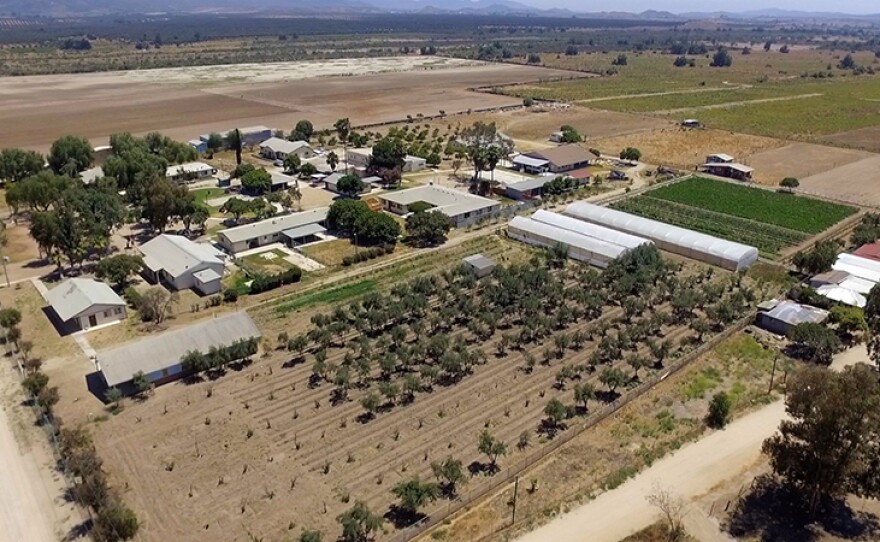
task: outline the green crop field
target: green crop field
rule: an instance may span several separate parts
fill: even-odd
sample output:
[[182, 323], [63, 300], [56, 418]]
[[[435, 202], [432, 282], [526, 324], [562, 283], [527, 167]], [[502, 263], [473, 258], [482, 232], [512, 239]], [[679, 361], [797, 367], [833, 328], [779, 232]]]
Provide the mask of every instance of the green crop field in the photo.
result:
[[768, 258], [777, 258], [783, 249], [800, 244], [811, 236], [824, 230], [856, 212], [855, 208], [793, 195], [703, 178], [693, 178], [650, 191], [645, 194], [619, 201], [612, 205], [615, 209], [757, 247], [762, 255]]
[[665, 186], [649, 192], [650, 197], [679, 203], [686, 205], [789, 229], [810, 234], [817, 234], [856, 212], [855, 208], [825, 201], [720, 181], [696, 177], [681, 182]]

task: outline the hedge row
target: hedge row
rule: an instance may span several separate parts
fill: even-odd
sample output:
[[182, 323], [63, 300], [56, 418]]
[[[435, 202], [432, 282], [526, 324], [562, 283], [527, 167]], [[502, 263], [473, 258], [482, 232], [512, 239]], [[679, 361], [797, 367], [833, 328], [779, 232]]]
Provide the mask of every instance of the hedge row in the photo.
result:
[[354, 255], [346, 256], [342, 259], [342, 266], [348, 266], [365, 261], [374, 259], [380, 256], [393, 253], [395, 248], [395, 245], [384, 245], [376, 247], [362, 249]]

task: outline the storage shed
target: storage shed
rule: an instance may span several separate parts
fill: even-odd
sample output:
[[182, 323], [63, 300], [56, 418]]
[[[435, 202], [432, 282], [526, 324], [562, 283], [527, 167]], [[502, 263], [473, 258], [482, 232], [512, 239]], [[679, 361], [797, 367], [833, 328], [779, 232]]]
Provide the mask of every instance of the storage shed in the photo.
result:
[[627, 213], [581, 201], [573, 203], [566, 207], [564, 214], [575, 218], [648, 239], [654, 242], [660, 249], [731, 270], [738, 270], [746, 268], [758, 260], [758, 248], [734, 242]]
[[553, 248], [560, 244], [567, 247], [569, 257], [604, 269], [611, 262], [628, 251], [625, 247], [590, 237], [528, 218], [518, 216], [513, 218], [508, 225], [508, 234], [511, 238], [530, 245], [546, 248]]
[[771, 308], [757, 313], [756, 324], [763, 329], [779, 335], [786, 335], [791, 328], [802, 323], [823, 323], [828, 316], [828, 311], [807, 305], [802, 305], [792, 301], [782, 301]]
[[491, 274], [496, 266], [496, 262], [480, 253], [478, 253], [463, 259], [463, 263], [468, 267], [477, 278], [482, 278]]

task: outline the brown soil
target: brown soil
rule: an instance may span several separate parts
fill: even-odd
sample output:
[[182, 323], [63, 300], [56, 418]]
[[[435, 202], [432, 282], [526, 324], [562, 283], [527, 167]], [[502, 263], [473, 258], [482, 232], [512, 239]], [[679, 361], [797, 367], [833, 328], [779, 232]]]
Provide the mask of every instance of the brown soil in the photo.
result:
[[724, 153], [732, 155], [741, 161], [754, 153], [783, 146], [784, 141], [759, 136], [740, 134], [711, 129], [691, 130], [674, 127], [628, 135], [597, 140], [592, 145], [609, 154], [616, 154], [626, 147], [634, 147], [642, 151], [642, 160], [650, 164], [667, 165], [692, 170], [695, 166], [704, 163], [706, 155], [714, 153]]
[[3, 249], [3, 254], [9, 257], [11, 263], [28, 262], [40, 258], [38, 247], [30, 235], [27, 225], [17, 224], [19, 225], [7, 225], [5, 232], [7, 240], [7, 244]]
[[869, 155], [871, 156], [800, 180], [800, 190], [806, 192], [865, 206], [880, 207], [880, 155]]
[[826, 136], [822, 139], [830, 144], [862, 149], [873, 152], [880, 152], [880, 126], [873, 126]]
[[783, 147], [777, 148], [754, 154], [745, 159], [745, 163], [755, 168], [754, 178], [758, 183], [770, 185], [777, 185], [781, 179], [790, 176], [801, 179], [822, 173], [871, 156], [868, 152], [826, 146], [807, 143], [793, 143]]
[[309, 118], [319, 127], [328, 127], [340, 117], [347, 116], [356, 124], [381, 122], [403, 118], [408, 114], [436, 115], [442, 109], [449, 113], [519, 104], [520, 99], [469, 91], [467, 88], [572, 76], [572, 73], [533, 67], [506, 65], [479, 66], [346, 77], [337, 76], [278, 83], [221, 85], [214, 83], [201, 89], [156, 81], [136, 81], [119, 74], [100, 74], [24, 77], [3, 83], [4, 104], [0, 108], [0, 124], [17, 128], [0, 133], [0, 148], [14, 146], [46, 151], [53, 140], [62, 135], [73, 133], [86, 136], [96, 145], [105, 144], [110, 134], [123, 131], [140, 133], [157, 130], [184, 142], [203, 133], [260, 124], [288, 130], [300, 119]]

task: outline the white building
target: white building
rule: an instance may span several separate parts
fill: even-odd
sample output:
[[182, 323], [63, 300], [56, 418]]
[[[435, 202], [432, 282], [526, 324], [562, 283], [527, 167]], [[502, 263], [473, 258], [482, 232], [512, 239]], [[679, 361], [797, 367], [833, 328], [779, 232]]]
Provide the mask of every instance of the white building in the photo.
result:
[[190, 162], [184, 164], [169, 166], [166, 170], [165, 177], [174, 182], [190, 182], [212, 178], [217, 174], [217, 169], [210, 165], [200, 162]]
[[46, 294], [46, 299], [60, 321], [66, 325], [79, 330], [85, 330], [100, 325], [124, 320], [126, 316], [126, 303], [106, 283], [84, 278], [72, 278], [64, 281]]
[[278, 242], [290, 242], [299, 243], [303, 237], [313, 236], [323, 230], [316, 227], [322, 224], [326, 220], [329, 208], [325, 207], [301, 212], [278, 216], [264, 220], [220, 231], [217, 235], [219, 244], [223, 249], [232, 254]]
[[500, 203], [495, 200], [451, 189], [430, 185], [426, 185], [409, 189], [384, 193], [377, 195], [385, 210], [400, 215], [406, 215], [410, 213], [409, 206], [418, 202], [427, 204], [432, 207], [429, 211], [440, 212], [449, 217], [455, 227], [465, 226], [500, 210]]
[[508, 236], [518, 241], [531, 245], [550, 249], [560, 245], [565, 246], [568, 252], [568, 257], [597, 267], [604, 268], [612, 261], [626, 253], [629, 249], [622, 246], [584, 235], [525, 217], [516, 216], [508, 224]]
[[[369, 165], [372, 154], [372, 148], [353, 148], [346, 151], [347, 164], [351, 168], [365, 168]], [[425, 159], [417, 156], [407, 155], [404, 159], [404, 164], [402, 170], [403, 173], [417, 172], [426, 168], [427, 164]]]
[[313, 150], [307, 141], [290, 141], [276, 137], [272, 137], [260, 143], [260, 153], [264, 158], [272, 160], [284, 160], [291, 155], [296, 155], [302, 160], [313, 158], [315, 155]]
[[173, 290], [181, 290], [193, 288], [204, 295], [210, 295], [220, 292], [221, 282], [225, 270], [224, 255], [212, 246], [207, 244], [196, 243], [182, 236], [163, 234], [147, 242], [140, 247], [146, 270], [154, 281], [163, 283]]

